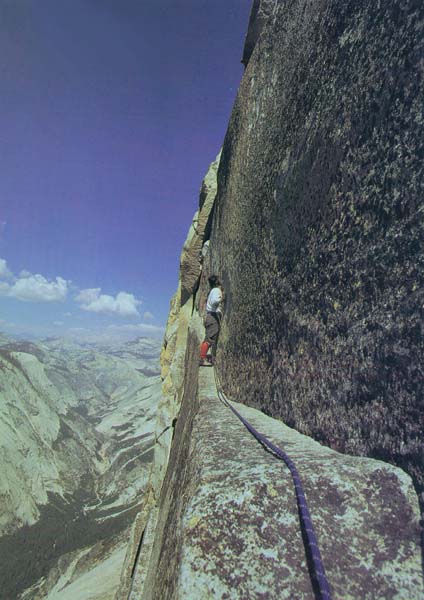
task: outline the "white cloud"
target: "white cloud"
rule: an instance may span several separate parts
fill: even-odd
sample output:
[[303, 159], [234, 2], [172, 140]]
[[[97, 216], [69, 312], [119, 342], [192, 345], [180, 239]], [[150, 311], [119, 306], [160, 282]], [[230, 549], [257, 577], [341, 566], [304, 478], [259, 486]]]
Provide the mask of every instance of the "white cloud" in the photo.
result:
[[17, 278], [12, 272], [8, 269], [6, 259], [0, 259], [0, 279], [10, 279], [12, 282], [0, 281], [0, 295], [12, 297], [24, 301], [49, 302], [65, 300], [68, 290], [68, 282], [62, 278], [57, 276], [55, 280], [50, 281], [40, 274], [32, 274], [26, 270], [22, 270]]
[[10, 270], [8, 269], [6, 260], [0, 258], [0, 278], [2, 278], [4, 279], [12, 277], [12, 274]]
[[147, 311], [145, 313], [144, 311], [143, 318], [145, 320], [152, 320], [154, 319], [154, 315], [151, 312]]
[[59, 326], [59, 327], [64, 325], [64, 322], [60, 321], [55, 321], [54, 320], [53, 325], [58, 326]]
[[136, 299], [134, 295], [126, 292], [119, 292], [114, 299], [112, 295], [101, 294], [101, 288], [92, 288], [80, 291], [75, 300], [80, 303], [80, 308], [86, 311], [98, 313], [113, 314], [122, 317], [136, 317], [140, 315], [136, 307], [141, 304], [141, 301]]
[[[36, 302], [50, 302], [63, 301], [75, 289], [71, 282], [59, 277], [49, 280], [40, 274], [33, 274], [24, 269], [16, 276], [8, 269], [6, 260], [0, 257], [0, 296], [7, 296], [21, 301]], [[107, 314], [119, 317], [128, 318], [140, 317], [138, 307], [143, 303], [132, 294], [124, 291], [119, 292], [114, 296], [101, 293], [101, 288], [89, 288], [78, 291], [74, 299], [82, 310], [100, 314]], [[154, 318], [150, 312], [145, 312], [143, 318], [148, 321]], [[73, 317], [72, 312], [65, 312], [62, 317]], [[82, 316], [76, 316], [78, 320]]]
[[84, 305], [88, 305], [91, 303], [96, 301], [99, 297], [102, 288], [93, 288], [81, 290], [75, 298], [76, 301]]
[[40, 274], [33, 275], [29, 274], [19, 278], [10, 286], [7, 295], [23, 301], [50, 302], [65, 300], [68, 289], [68, 285], [67, 281], [60, 277], [56, 277], [56, 281], [49, 281]]

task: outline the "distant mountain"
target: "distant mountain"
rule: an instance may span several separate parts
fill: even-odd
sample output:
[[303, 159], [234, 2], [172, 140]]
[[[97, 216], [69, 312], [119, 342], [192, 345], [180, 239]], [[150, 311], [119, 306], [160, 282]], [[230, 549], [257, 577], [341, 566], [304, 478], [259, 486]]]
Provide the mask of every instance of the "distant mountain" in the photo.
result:
[[[2, 469], [0, 481], [0, 564], [1, 598], [48, 598], [50, 589], [64, 597], [75, 578], [88, 577], [90, 570], [107, 563], [108, 590], [113, 594], [113, 580], [118, 578], [126, 532], [141, 504], [152, 454], [156, 411], [160, 396], [159, 359], [160, 341], [142, 338], [130, 342], [108, 345], [79, 344], [61, 339], [48, 339], [41, 342], [13, 341], [2, 336], [0, 340], [0, 457]], [[109, 595], [98, 595], [104, 600]]]

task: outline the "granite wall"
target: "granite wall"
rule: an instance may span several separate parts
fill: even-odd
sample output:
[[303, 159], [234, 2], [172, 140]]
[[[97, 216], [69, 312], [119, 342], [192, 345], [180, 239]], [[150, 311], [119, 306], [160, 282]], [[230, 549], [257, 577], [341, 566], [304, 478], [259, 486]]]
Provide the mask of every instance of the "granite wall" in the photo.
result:
[[249, 58], [223, 145], [207, 269], [221, 275], [225, 283], [226, 307], [217, 361], [225, 389], [236, 398], [345, 453], [378, 457], [400, 466], [413, 476], [418, 491], [424, 490], [423, 412], [423, 239], [423, 137], [423, 46], [424, 4], [416, 0], [315, 0], [285, 0], [269, 14]]

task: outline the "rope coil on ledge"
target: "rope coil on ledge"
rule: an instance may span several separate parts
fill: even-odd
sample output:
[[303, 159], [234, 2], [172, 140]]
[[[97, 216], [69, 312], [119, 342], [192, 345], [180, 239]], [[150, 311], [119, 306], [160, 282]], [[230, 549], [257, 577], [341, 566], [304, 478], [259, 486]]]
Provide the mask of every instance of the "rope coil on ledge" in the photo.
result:
[[219, 399], [233, 412], [253, 436], [264, 446], [270, 450], [277, 456], [283, 460], [289, 469], [293, 479], [304, 541], [306, 553], [310, 560], [310, 572], [312, 584], [318, 600], [331, 600], [331, 594], [330, 587], [325, 572], [324, 566], [304, 493], [299, 474], [293, 461], [287, 454], [258, 431], [233, 407], [226, 397], [219, 380], [216, 368], [214, 366], [214, 371], [215, 381]]

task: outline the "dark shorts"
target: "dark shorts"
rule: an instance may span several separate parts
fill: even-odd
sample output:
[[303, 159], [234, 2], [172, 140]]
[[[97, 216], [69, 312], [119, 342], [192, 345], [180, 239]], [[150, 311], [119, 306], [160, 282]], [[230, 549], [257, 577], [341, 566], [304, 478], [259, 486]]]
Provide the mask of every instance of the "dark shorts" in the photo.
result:
[[215, 344], [217, 340], [220, 328], [219, 319], [216, 313], [207, 313], [204, 320], [205, 332], [205, 341], [211, 344]]

